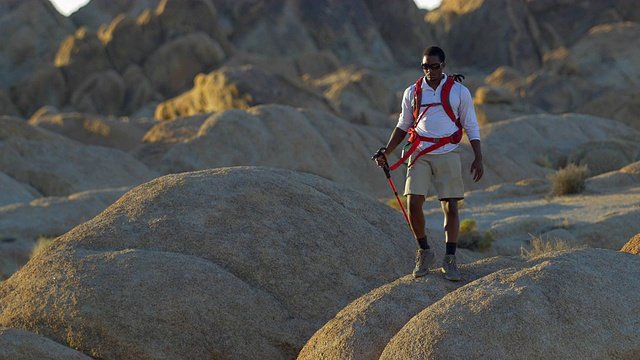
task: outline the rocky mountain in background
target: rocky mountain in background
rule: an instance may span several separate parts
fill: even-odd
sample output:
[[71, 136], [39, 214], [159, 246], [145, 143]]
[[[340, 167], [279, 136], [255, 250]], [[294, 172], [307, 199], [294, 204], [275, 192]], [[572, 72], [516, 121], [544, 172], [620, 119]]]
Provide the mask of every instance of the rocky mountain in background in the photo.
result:
[[[521, 102], [556, 113], [580, 110], [589, 113], [588, 102], [622, 88], [637, 88], [638, 74], [632, 62], [638, 56], [637, 35], [640, 12], [631, 0], [603, 2], [565, 1], [444, 1], [439, 9], [428, 12], [417, 9], [411, 0], [380, 3], [362, 0], [338, 1], [296, 0], [256, 1], [192, 0], [170, 1], [120, 1], [94, 0], [68, 18], [60, 16], [46, 0], [10, 1], [1, 11], [5, 15], [0, 23], [5, 33], [15, 34], [2, 45], [5, 56], [0, 68], [0, 83], [3, 89], [1, 112], [28, 117], [44, 106], [52, 106], [60, 110], [108, 115], [127, 116], [153, 111], [157, 103], [190, 90], [197, 74], [207, 74], [227, 66], [253, 65], [292, 81], [325, 76], [347, 66], [383, 71], [386, 76], [396, 77], [401, 68], [418, 68], [421, 49], [431, 44], [441, 44], [449, 55], [448, 62], [453, 69], [488, 75], [501, 67], [509, 68], [508, 79], [493, 77], [492, 85], [504, 87]], [[592, 76], [593, 66], [603, 62], [608, 64], [597, 81]], [[391, 91], [400, 91], [406, 82], [392, 83]], [[618, 100], [615, 108], [624, 108], [634, 105]], [[307, 82], [309, 92], [318, 89]]]
[[[68, 18], [59, 14], [47, 0], [7, 0], [0, 2], [0, 31], [7, 36], [0, 45], [0, 359], [21, 352], [37, 359], [44, 354], [74, 358], [198, 357], [300, 359], [355, 357], [361, 359], [441, 357], [451, 349], [462, 358], [480, 350], [495, 357], [514, 357], [514, 343], [523, 354], [551, 353], [560, 358], [568, 353], [543, 341], [528, 341], [531, 327], [553, 335], [576, 354], [606, 358], [639, 358], [637, 314], [634, 274], [640, 270], [636, 252], [640, 205], [640, 8], [634, 0], [446, 0], [434, 11], [419, 10], [411, 0], [93, 0]], [[450, 284], [434, 273], [418, 282], [405, 276], [411, 270], [414, 245], [403, 216], [380, 201], [392, 197], [387, 180], [369, 158], [386, 141], [395, 124], [403, 90], [420, 76], [421, 51], [428, 45], [441, 45], [447, 54], [447, 72], [465, 74], [481, 126], [485, 176], [478, 184], [465, 178], [466, 197], [460, 214], [494, 237], [494, 243], [483, 252], [459, 249], [464, 282]], [[570, 163], [589, 167], [585, 189], [580, 195], [552, 197], [550, 176]], [[527, 259], [519, 256], [534, 236], [591, 247]], [[425, 206], [430, 237], [439, 256], [443, 253], [441, 211], [434, 195]], [[461, 346], [457, 314], [483, 334], [470, 346]], [[587, 339], [573, 330], [574, 324], [594, 324]], [[460, 147], [464, 166], [473, 158], [466, 138]], [[404, 174], [397, 170], [391, 178], [402, 191]], [[606, 293], [621, 301], [602, 302]], [[482, 306], [469, 306], [468, 298], [477, 299]], [[441, 331], [451, 334], [431, 341]], [[411, 346], [418, 337], [425, 346]]]

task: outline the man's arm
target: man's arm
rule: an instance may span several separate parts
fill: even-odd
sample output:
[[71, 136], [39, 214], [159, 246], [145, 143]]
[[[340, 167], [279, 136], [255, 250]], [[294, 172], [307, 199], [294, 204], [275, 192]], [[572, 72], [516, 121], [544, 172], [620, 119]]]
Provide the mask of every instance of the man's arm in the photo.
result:
[[401, 106], [401, 112], [399, 116], [398, 122], [391, 135], [385, 148], [379, 150], [379, 153], [383, 155], [375, 158], [377, 165], [383, 167], [387, 159], [387, 154], [391, 154], [400, 144], [406, 136], [407, 131], [401, 129], [403, 128], [409, 129], [413, 124], [413, 110], [411, 104], [411, 102], [414, 86], [411, 86], [404, 90]]
[[384, 155], [384, 159], [381, 157], [376, 158], [376, 162], [379, 166], [383, 166], [388, 157], [387, 154], [391, 154], [400, 144], [406, 136], [407, 132], [397, 127], [394, 129], [386, 146], [386, 149], [382, 152]]
[[386, 146], [386, 153], [391, 153], [397, 148], [406, 136], [407, 132], [397, 127], [394, 129]]
[[482, 157], [481, 144], [480, 140], [475, 139], [470, 141], [470, 143], [475, 156], [474, 160], [471, 165], [471, 169], [470, 171], [473, 177], [474, 182], [478, 181], [482, 178], [483, 174], [483, 168]]
[[474, 182], [479, 181], [483, 175], [483, 161], [481, 148], [480, 133], [474, 106], [473, 104], [471, 95], [469, 91], [466, 87], [462, 87], [460, 95], [461, 99], [460, 105], [459, 114], [462, 123], [465, 129], [475, 156], [470, 169]]

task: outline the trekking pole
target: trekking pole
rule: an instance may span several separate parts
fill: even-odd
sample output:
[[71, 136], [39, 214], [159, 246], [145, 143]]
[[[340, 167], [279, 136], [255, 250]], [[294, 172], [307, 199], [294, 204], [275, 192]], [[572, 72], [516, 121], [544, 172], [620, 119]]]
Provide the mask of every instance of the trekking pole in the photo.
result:
[[[385, 156], [385, 160], [383, 167], [382, 167], [385, 173], [387, 179], [392, 189], [404, 216], [406, 221], [409, 226], [412, 233], [415, 238], [415, 234], [411, 225], [408, 215], [402, 202], [400, 198], [397, 190], [392, 180], [388, 163]], [[382, 148], [371, 158], [374, 160], [380, 156], [384, 156], [381, 152]]]

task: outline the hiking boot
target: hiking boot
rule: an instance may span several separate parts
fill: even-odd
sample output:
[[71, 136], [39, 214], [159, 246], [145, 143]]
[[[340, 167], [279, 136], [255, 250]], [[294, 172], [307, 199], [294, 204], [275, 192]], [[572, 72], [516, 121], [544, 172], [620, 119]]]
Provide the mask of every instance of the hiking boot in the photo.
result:
[[434, 252], [430, 249], [418, 249], [416, 256], [416, 262], [415, 267], [413, 271], [413, 277], [415, 278], [420, 277], [426, 275], [429, 271], [430, 265], [432, 265], [434, 258]]
[[445, 255], [442, 266], [442, 271], [444, 274], [445, 279], [452, 281], [457, 281], [461, 280], [461, 276], [456, 263], [456, 259], [455, 255]]

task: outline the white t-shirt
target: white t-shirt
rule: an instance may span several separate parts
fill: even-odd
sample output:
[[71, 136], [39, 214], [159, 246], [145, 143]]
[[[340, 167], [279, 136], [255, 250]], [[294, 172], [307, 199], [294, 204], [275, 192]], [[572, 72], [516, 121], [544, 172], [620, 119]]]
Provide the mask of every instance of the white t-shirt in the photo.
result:
[[[471, 94], [467, 88], [458, 82], [454, 82], [449, 97], [450, 104], [454, 113], [460, 120], [469, 140], [480, 140], [480, 133]], [[458, 130], [457, 126], [446, 113], [442, 105], [437, 105], [430, 107], [420, 119], [416, 128], [418, 135], [426, 137], [437, 138], [448, 137]], [[414, 95], [415, 83], [404, 91], [399, 119], [396, 127], [407, 132], [413, 125], [413, 109], [411, 105]], [[448, 75], [445, 75], [435, 91], [428, 85], [423, 77], [421, 82], [422, 86], [422, 100], [419, 114], [422, 114], [428, 103], [441, 103], [441, 92]], [[429, 154], [440, 154], [449, 152], [458, 148], [459, 144], [446, 144]], [[415, 152], [418, 152], [434, 144], [429, 142], [423, 141]]]

